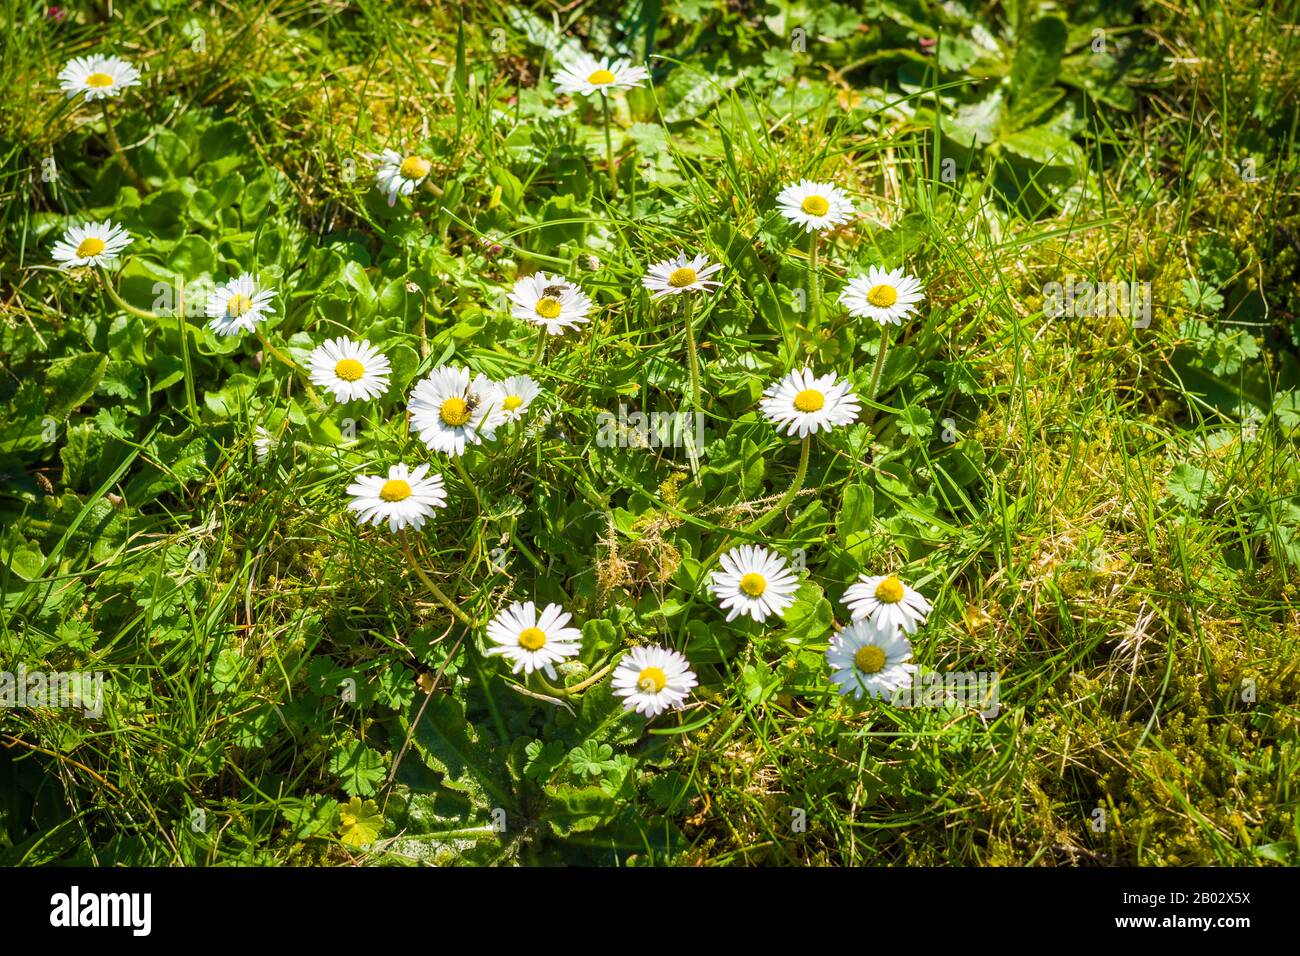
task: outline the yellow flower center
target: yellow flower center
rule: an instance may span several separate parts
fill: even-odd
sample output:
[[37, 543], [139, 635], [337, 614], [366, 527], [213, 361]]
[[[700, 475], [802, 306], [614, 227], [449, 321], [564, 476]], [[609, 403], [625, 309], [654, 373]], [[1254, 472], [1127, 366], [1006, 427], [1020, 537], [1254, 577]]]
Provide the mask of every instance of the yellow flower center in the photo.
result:
[[352, 382], [360, 380], [363, 376], [365, 371], [362, 363], [355, 359], [350, 358], [346, 358], [341, 360], [336, 364], [335, 371], [336, 376], [343, 381]]
[[509, 395], [504, 398], [502, 406], [505, 411], [513, 411], [520, 407], [523, 403], [523, 399], [517, 395]]
[[553, 297], [547, 296], [539, 299], [536, 304], [535, 309], [536, 313], [541, 317], [547, 319], [555, 319], [561, 314], [562, 308], [561, 301]]
[[880, 582], [876, 588], [875, 595], [878, 600], [887, 603], [898, 603], [904, 597], [904, 587], [898, 577], [891, 575]]
[[230, 317], [237, 318], [249, 311], [253, 305], [251, 298], [242, 294], [235, 294], [228, 299], [226, 311]]
[[758, 597], [762, 595], [766, 589], [767, 585], [765, 578], [760, 574], [751, 572], [742, 576], [739, 582], [739, 586], [742, 591], [752, 597]]
[[440, 409], [440, 416], [446, 425], [456, 427], [465, 425], [470, 420], [470, 413], [467, 402], [462, 397], [452, 397], [445, 400]]
[[86, 79], [86, 85], [95, 88], [100, 89], [109, 87], [113, 85], [113, 78], [109, 75], [101, 72], [97, 72], [89, 75]]
[[393, 503], [403, 501], [413, 493], [411, 487], [407, 481], [400, 479], [388, 479], [383, 485], [379, 494], [380, 499], [386, 502]]
[[794, 399], [794, 405], [797, 410], [806, 413], [811, 413], [822, 409], [825, 404], [825, 397], [823, 393], [815, 389], [808, 389], [799, 392]]
[[588, 82], [593, 85], [608, 85], [615, 82], [616, 76], [611, 71], [604, 69], [598, 69], [589, 75]]
[[545, 633], [540, 629], [536, 627], [529, 627], [520, 632], [518, 640], [519, 645], [530, 651], [536, 651], [545, 645], [547, 639]]
[[669, 275], [668, 280], [669, 285], [675, 288], [682, 288], [690, 286], [696, 281], [697, 275], [696, 271], [689, 267], [681, 267], [676, 269]]
[[408, 180], [416, 180], [424, 178], [428, 173], [431, 167], [431, 163], [422, 157], [413, 155], [406, 158], [401, 164], [399, 171], [402, 177]]
[[896, 301], [898, 297], [896, 289], [891, 286], [882, 284], [877, 285], [870, 289], [867, 295], [867, 300], [874, 306], [881, 308], [887, 308], [893, 305]]
[[638, 674], [637, 685], [638, 689], [643, 692], [656, 694], [663, 690], [666, 685], [666, 676], [660, 668], [651, 666], [644, 669]]
[[860, 647], [854, 657], [854, 663], [856, 668], [864, 673], [873, 674], [882, 670], [886, 662], [886, 656], [882, 649], [873, 645]]
[[91, 257], [100, 254], [105, 248], [105, 243], [100, 238], [94, 237], [88, 237], [79, 244], [76, 250], [77, 256], [83, 258]]
[[801, 205], [802, 211], [811, 216], [820, 217], [826, 215], [829, 210], [829, 204], [827, 200], [821, 196], [817, 195], [810, 195], [804, 199]]

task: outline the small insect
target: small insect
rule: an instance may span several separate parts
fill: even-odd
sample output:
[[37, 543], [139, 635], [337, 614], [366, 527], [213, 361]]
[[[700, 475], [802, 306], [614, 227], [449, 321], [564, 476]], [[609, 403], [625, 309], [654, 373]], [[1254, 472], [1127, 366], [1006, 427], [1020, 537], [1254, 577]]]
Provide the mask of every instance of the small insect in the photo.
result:
[[550, 297], [557, 298], [560, 296], [566, 291], [566, 287], [562, 285], [549, 285], [542, 290], [542, 295], [545, 297]]

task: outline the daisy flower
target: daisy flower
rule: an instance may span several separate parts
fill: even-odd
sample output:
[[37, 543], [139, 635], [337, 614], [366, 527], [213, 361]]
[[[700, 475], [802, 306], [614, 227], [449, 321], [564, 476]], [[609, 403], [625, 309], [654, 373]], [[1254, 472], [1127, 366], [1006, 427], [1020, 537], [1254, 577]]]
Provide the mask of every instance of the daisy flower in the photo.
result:
[[327, 341], [314, 350], [308, 358], [310, 380], [315, 384], [331, 391], [339, 402], [375, 399], [388, 390], [391, 367], [388, 359], [366, 341], [355, 342], [346, 336]]
[[139, 71], [127, 61], [113, 56], [88, 56], [74, 58], [65, 65], [58, 77], [61, 88], [71, 100], [82, 94], [89, 101], [118, 96], [124, 89], [138, 84], [140, 79]]
[[280, 443], [280, 439], [268, 429], [259, 424], [255, 428], [253, 443], [257, 459], [264, 462], [275, 452]]
[[589, 321], [586, 316], [591, 307], [591, 300], [579, 287], [560, 276], [542, 272], [518, 279], [508, 297], [513, 304], [512, 316], [543, 326], [550, 335], [561, 335], [566, 329]]
[[363, 475], [347, 487], [347, 493], [354, 497], [347, 507], [357, 512], [361, 524], [371, 523], [377, 525], [386, 519], [392, 531], [397, 532], [409, 526], [419, 530], [435, 508], [445, 507], [447, 498], [442, 477], [437, 474], [428, 475], [429, 465], [425, 463], [410, 470], [406, 464], [398, 463], [390, 466], [387, 477]]
[[721, 570], [714, 572], [709, 586], [723, 609], [729, 609], [727, 622], [745, 613], [761, 624], [769, 615], [780, 615], [793, 601], [793, 596], [798, 586], [797, 577], [783, 557], [760, 546], [742, 545], [721, 555]]
[[514, 421], [520, 419], [531, 403], [541, 392], [540, 386], [528, 375], [519, 375], [510, 377], [498, 383], [502, 396], [502, 416], [505, 421]]
[[696, 290], [711, 291], [709, 286], [717, 286], [722, 283], [708, 278], [723, 267], [719, 264], [709, 264], [708, 256], [700, 255], [688, 260], [685, 253], [681, 253], [676, 258], [652, 264], [643, 280], [644, 287], [654, 293], [653, 298]]
[[624, 698], [624, 708], [629, 711], [634, 710], [650, 719], [670, 708], [680, 709], [691, 690], [698, 682], [685, 657], [675, 650], [653, 647], [634, 647], [623, 657], [612, 676], [613, 694]]
[[887, 271], [878, 267], [871, 267], [865, 276], [851, 279], [841, 294], [839, 300], [853, 316], [872, 319], [880, 323], [901, 325], [904, 318], [916, 311], [916, 304], [925, 298], [920, 281], [900, 270]]
[[776, 198], [778, 209], [785, 218], [804, 227], [806, 232], [825, 230], [847, 221], [853, 214], [853, 206], [847, 194], [835, 185], [805, 180], [786, 186]]
[[883, 626], [896, 628], [908, 634], [915, 633], [919, 625], [924, 623], [932, 607], [931, 603], [919, 593], [903, 583], [897, 576], [870, 576], [863, 574], [858, 582], [850, 586], [843, 596], [842, 601], [850, 610], [853, 619], [873, 619]]
[[554, 76], [553, 83], [558, 92], [572, 94], [588, 95], [594, 93], [608, 93], [618, 89], [628, 89], [641, 85], [649, 76], [648, 70], [641, 66], [632, 65], [627, 58], [601, 60], [583, 52], [559, 67]]
[[790, 436], [797, 434], [800, 438], [854, 422], [860, 410], [859, 401], [847, 381], [839, 381], [834, 372], [818, 377], [809, 369], [805, 368], [788, 374], [765, 390], [760, 406], [767, 418], [777, 424], [778, 434], [785, 426], [785, 433]]
[[481, 373], [472, 377], [468, 368], [457, 366], [439, 366], [414, 387], [408, 403], [411, 424], [430, 448], [452, 456], [463, 455], [466, 445], [492, 439], [496, 428], [503, 423], [504, 397], [499, 386]]
[[134, 240], [124, 228], [107, 219], [100, 223], [91, 222], [70, 227], [52, 249], [52, 256], [64, 270], [82, 266], [102, 266], [116, 261], [121, 251]]
[[860, 700], [864, 692], [872, 697], [889, 697], [912, 684], [917, 665], [906, 662], [911, 658], [912, 649], [909, 640], [893, 627], [883, 627], [876, 621], [862, 619], [853, 622], [832, 637], [826, 656], [830, 668], [832, 681], [838, 685], [840, 694], [852, 693]]
[[387, 194], [387, 202], [390, 207], [394, 206], [399, 196], [409, 196], [419, 187], [428, 176], [432, 166], [432, 162], [416, 153], [405, 157], [390, 149], [384, 149], [380, 156], [380, 164], [376, 172], [376, 184], [380, 191]]
[[579, 654], [580, 630], [567, 626], [572, 616], [557, 604], [548, 604], [539, 615], [533, 602], [516, 602], [497, 614], [487, 627], [487, 636], [496, 645], [486, 650], [486, 654], [504, 656], [511, 664], [513, 673], [523, 672], [527, 675], [540, 670], [551, 680], [558, 679], [553, 664]]
[[209, 325], [218, 335], [229, 336], [253, 330], [257, 325], [273, 312], [270, 303], [275, 294], [274, 290], [260, 288], [250, 273], [244, 273], [218, 287], [209, 298], [206, 307], [206, 314], [212, 320]]

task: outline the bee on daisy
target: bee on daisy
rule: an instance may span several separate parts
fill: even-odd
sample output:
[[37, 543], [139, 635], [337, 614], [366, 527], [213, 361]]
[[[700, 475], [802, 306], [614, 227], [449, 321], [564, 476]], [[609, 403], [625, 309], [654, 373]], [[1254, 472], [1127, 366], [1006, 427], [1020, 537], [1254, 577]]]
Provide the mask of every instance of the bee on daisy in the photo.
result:
[[124, 228], [107, 219], [100, 223], [90, 222], [70, 227], [53, 247], [52, 256], [63, 270], [86, 266], [104, 266], [116, 261], [121, 253], [133, 240]]
[[778, 433], [784, 429], [786, 435], [804, 437], [854, 422], [860, 410], [859, 400], [847, 381], [840, 381], [833, 371], [819, 377], [807, 368], [790, 373], [767, 388], [759, 405], [767, 418], [776, 424]]
[[618, 89], [630, 89], [641, 85], [650, 77], [647, 68], [631, 64], [627, 58], [611, 59], [599, 59], [583, 53], [561, 63], [552, 80], [558, 92], [574, 95], [606, 94]]
[[591, 307], [591, 301], [581, 288], [559, 276], [541, 272], [517, 280], [507, 298], [513, 303], [512, 316], [541, 326], [550, 335], [559, 335], [569, 329], [589, 321], [587, 315]]
[[504, 396], [499, 385], [481, 374], [472, 375], [467, 368], [457, 366], [439, 366], [413, 388], [408, 404], [411, 425], [430, 448], [454, 457], [463, 454], [467, 445], [493, 439], [496, 429], [504, 422]]
[[498, 383], [502, 396], [502, 419], [507, 422], [521, 419], [531, 403], [541, 392], [540, 386], [528, 375], [510, 376]]
[[432, 168], [432, 162], [422, 156], [415, 154], [405, 156], [390, 149], [384, 149], [380, 155], [380, 161], [376, 173], [376, 187], [387, 196], [387, 203], [390, 207], [394, 206], [399, 196], [409, 196], [426, 180]]
[[620, 661], [612, 676], [612, 688], [615, 695], [623, 698], [624, 710], [637, 712], [648, 718], [652, 718], [668, 709], [681, 709], [690, 692], [698, 683], [697, 678], [684, 655], [674, 650], [653, 646], [632, 648]]
[[907, 638], [898, 630], [864, 618], [853, 622], [833, 636], [826, 654], [827, 663], [831, 669], [831, 678], [842, 695], [853, 694], [858, 700], [865, 694], [872, 697], [889, 698], [912, 684], [917, 665], [909, 663], [913, 650]]
[[924, 299], [924, 293], [920, 282], [900, 269], [888, 270], [872, 266], [864, 276], [852, 278], [840, 295], [840, 301], [854, 317], [871, 319], [881, 324], [901, 325], [904, 319], [916, 311], [916, 305]]
[[114, 56], [87, 56], [71, 59], [64, 67], [58, 77], [61, 88], [70, 100], [82, 95], [87, 102], [119, 96], [126, 89], [139, 83], [141, 74], [130, 62]]
[[657, 299], [664, 296], [696, 291], [710, 292], [712, 287], [720, 286], [720, 282], [709, 278], [723, 267], [719, 264], [711, 264], [707, 256], [699, 255], [689, 258], [684, 252], [674, 258], [652, 264], [642, 281], [645, 288], [653, 293], [652, 298]]
[[250, 273], [244, 273], [216, 288], [206, 304], [206, 314], [211, 320], [208, 325], [217, 335], [227, 336], [253, 331], [257, 325], [274, 312], [270, 304], [275, 295], [274, 290], [262, 288]]
[[723, 554], [720, 560], [722, 567], [713, 573], [709, 587], [724, 610], [728, 610], [727, 622], [747, 613], [755, 622], [762, 623], [771, 615], [781, 615], [793, 602], [799, 581], [784, 557], [761, 546], [741, 545]]
[[327, 341], [312, 351], [308, 359], [308, 369], [311, 382], [333, 393], [337, 401], [343, 403], [377, 398], [387, 392], [391, 370], [389, 359], [366, 341], [355, 342], [346, 336]]
[[776, 200], [778, 209], [783, 216], [795, 224], [803, 226], [806, 232], [823, 231], [848, 221], [854, 212], [852, 202], [844, 191], [835, 185], [804, 180], [788, 185], [781, 191]]
[[353, 497], [347, 506], [356, 513], [360, 523], [378, 525], [386, 520], [394, 534], [409, 526], [419, 530], [437, 508], [446, 507], [447, 498], [442, 477], [437, 474], [429, 474], [429, 464], [422, 464], [410, 469], [405, 463], [391, 465], [386, 476], [364, 474], [347, 487], [347, 493]]
[[908, 634], [915, 633], [919, 625], [924, 624], [932, 607], [931, 602], [919, 593], [901, 581], [896, 575], [880, 576], [870, 576], [863, 574], [858, 582], [850, 586], [843, 596], [842, 601], [850, 610], [853, 619], [871, 619], [886, 627], [896, 628]]
[[487, 637], [495, 645], [486, 650], [486, 654], [502, 656], [511, 664], [513, 673], [543, 671], [549, 680], [557, 680], [554, 664], [577, 655], [580, 651], [581, 631], [568, 625], [572, 616], [557, 604], [547, 604], [539, 614], [533, 602], [515, 602], [497, 614], [487, 626]]

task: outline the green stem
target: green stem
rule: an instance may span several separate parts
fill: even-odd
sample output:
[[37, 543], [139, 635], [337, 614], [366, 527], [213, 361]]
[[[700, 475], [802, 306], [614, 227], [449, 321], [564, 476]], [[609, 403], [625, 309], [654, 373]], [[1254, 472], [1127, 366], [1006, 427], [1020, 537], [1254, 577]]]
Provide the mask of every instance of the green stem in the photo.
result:
[[455, 456], [451, 458], [453, 466], [464, 483], [471, 491], [473, 495], [480, 513], [483, 511], [482, 503], [477, 485], [473, 482], [464, 466], [460, 456]]
[[199, 421], [192, 364], [188, 347], [188, 329], [184, 299], [184, 286], [182, 281], [178, 286], [177, 307], [177, 320], [183, 363], [185, 393], [191, 420], [197, 425]]
[[540, 365], [544, 357], [548, 337], [549, 333], [544, 325], [539, 328], [539, 333], [538, 342], [532, 360], [532, 365]]
[[[800, 459], [794, 478], [784, 494], [770, 510], [741, 531], [750, 536], [755, 535], [770, 523], [775, 517], [786, 509], [802, 489], [806, 476], [810, 457], [811, 435], [805, 435], [801, 443]], [[729, 534], [705, 563], [701, 572], [707, 571], [728, 547], [732, 538]]]
[[134, 306], [126, 302], [115, 289], [106, 275], [101, 270], [100, 275], [106, 292], [116, 305], [125, 312], [140, 318], [158, 320], [159, 316], [149, 311]]
[[869, 401], [875, 401], [878, 393], [879, 384], [882, 373], [889, 344], [889, 324], [883, 324], [881, 328], [881, 339], [869, 386], [867, 397]]
[[700, 391], [700, 376], [696, 342], [692, 322], [692, 317], [694, 297], [689, 291], [683, 294], [683, 319], [688, 348], [692, 406], [694, 411], [699, 412], [701, 408]]
[[809, 240], [809, 273], [810, 295], [810, 328], [817, 328], [820, 320], [820, 286], [819, 265], [818, 232], [815, 230], [810, 233]]
[[406, 531], [402, 529], [400, 533], [401, 546], [408, 562], [428, 591], [451, 612], [454, 618], [467, 628], [473, 629], [473, 622], [463, 610], [446, 595], [443, 591], [426, 573], [412, 551]]
[[607, 665], [577, 684], [570, 687], [558, 687], [552, 684], [544, 677], [540, 671], [535, 672], [537, 681], [546, 692], [554, 696], [567, 697], [575, 695], [597, 683], [614, 670], [619, 658], [614, 658]]
[[111, 119], [107, 99], [101, 99], [100, 103], [105, 124], [108, 142], [111, 150], [127, 177], [141, 195], [145, 194], [149, 191], [148, 187], [127, 158], [117, 136]]
[[607, 94], [602, 91], [601, 95], [603, 112], [607, 165], [611, 188], [611, 198], [617, 195], [617, 179], [614, 165], [611, 134], [611, 119], [609, 102]]

